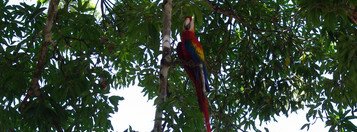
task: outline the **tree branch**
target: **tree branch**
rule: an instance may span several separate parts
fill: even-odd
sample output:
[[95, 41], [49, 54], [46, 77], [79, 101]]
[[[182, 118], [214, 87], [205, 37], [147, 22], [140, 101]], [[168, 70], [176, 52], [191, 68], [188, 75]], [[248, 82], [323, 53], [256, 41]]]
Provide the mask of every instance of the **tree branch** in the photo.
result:
[[47, 22], [46, 20], [46, 24], [43, 30], [44, 36], [44, 40], [40, 48], [38, 59], [33, 76], [31, 82], [30, 88], [28, 90], [26, 95], [21, 104], [20, 110], [25, 107], [26, 104], [28, 99], [32, 96], [36, 96], [38, 97], [41, 95], [40, 90], [39, 81], [41, 77], [42, 71], [43, 73], [44, 66], [46, 62], [46, 57], [48, 50], [48, 46], [53, 43], [52, 40], [52, 34], [51, 30], [53, 25], [54, 18], [57, 12], [57, 8], [59, 3], [59, 0], [51, 0], [49, 4]]
[[[52, 32], [51, 32], [53, 25], [54, 19], [57, 13], [58, 8], [59, 0], [51, 0], [49, 4], [46, 24], [43, 30], [44, 36], [44, 40], [40, 48], [38, 59], [33, 76], [31, 82], [30, 88], [29, 88], [25, 97], [21, 103], [20, 107], [20, 111], [21, 111], [25, 108], [28, 101], [29, 97], [34, 96], [39, 97], [43, 100], [43, 96], [41, 96], [39, 82], [47, 60], [48, 46], [53, 43], [52, 38]], [[62, 132], [63, 130], [59, 126], [57, 122], [52, 123], [57, 130], [57, 131]]]
[[161, 132], [163, 131], [162, 124], [162, 115], [163, 107], [162, 109], [163, 104], [166, 100], [167, 95], [168, 77], [168, 73], [170, 66], [172, 60], [170, 55], [171, 53], [170, 38], [171, 34], [171, 20], [172, 4], [172, 0], [164, 0], [164, 5], [163, 14], [164, 12], [163, 21], [163, 29], [162, 33], [163, 39], [163, 45], [162, 43], [163, 49], [163, 55], [161, 60], [160, 79], [160, 90], [156, 104], [157, 104], [157, 108], [156, 109], [154, 126], [153, 131], [156, 132]]
[[353, 23], [356, 24], [357, 24], [357, 11], [355, 11], [355, 7], [354, 7], [350, 9], [349, 10], [349, 15], [348, 16]]
[[233, 18], [240, 22], [244, 21], [243, 20], [242, 17], [236, 14], [233, 10], [229, 10], [223, 9], [219, 7], [218, 8], [218, 4], [217, 6], [213, 1], [205, 0], [206, 2], [215, 12], [223, 14], [231, 18]]
[[206, 2], [215, 12], [225, 15], [230, 18], [234, 18], [235, 20], [239, 22], [244, 26], [252, 30], [252, 31], [259, 32], [276, 32], [280, 33], [285, 31], [272, 30], [262, 29], [261, 29], [257, 27], [256, 26], [251, 24], [233, 10], [229, 9], [225, 9], [221, 8], [212, 1], [206, 0], [205, 0]]

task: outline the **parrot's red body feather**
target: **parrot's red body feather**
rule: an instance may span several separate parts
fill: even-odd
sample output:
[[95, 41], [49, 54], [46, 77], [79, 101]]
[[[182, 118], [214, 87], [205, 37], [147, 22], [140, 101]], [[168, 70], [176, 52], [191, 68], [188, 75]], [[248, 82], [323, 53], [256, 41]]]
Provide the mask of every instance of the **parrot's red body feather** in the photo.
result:
[[181, 42], [178, 44], [177, 51], [179, 59], [182, 61], [184, 69], [193, 83], [194, 85], [197, 97], [200, 110], [203, 114], [207, 132], [211, 132], [210, 124], [209, 119], [209, 110], [208, 112], [209, 107], [207, 98], [205, 95], [204, 90], [209, 91], [208, 81], [207, 76], [205, 64], [205, 60], [202, 46], [201, 44], [196, 37], [194, 32], [186, 29], [182, 32], [181, 37]]

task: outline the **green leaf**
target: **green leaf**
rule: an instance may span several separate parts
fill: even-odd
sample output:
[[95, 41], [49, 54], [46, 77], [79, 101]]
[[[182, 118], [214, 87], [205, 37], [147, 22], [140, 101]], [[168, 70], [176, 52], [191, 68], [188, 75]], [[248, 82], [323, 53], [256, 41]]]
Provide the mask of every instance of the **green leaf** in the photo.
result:
[[269, 132], [269, 129], [265, 127], [264, 126], [265, 132]]
[[301, 130], [305, 129], [306, 126], [307, 128], [307, 132], [309, 130], [310, 124], [308, 123], [304, 124], [300, 129]]
[[124, 100], [124, 98], [119, 96], [113, 96], [109, 97], [110, 104], [111, 103], [114, 107], [116, 112], [117, 110], [118, 112], [118, 103], [120, 100]]

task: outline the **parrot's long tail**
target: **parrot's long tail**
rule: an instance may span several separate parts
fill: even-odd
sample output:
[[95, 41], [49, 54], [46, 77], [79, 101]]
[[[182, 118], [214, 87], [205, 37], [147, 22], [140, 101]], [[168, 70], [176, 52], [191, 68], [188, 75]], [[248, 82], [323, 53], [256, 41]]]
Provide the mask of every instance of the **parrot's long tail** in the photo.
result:
[[209, 113], [208, 109], [209, 109], [208, 101], [203, 91], [202, 83], [200, 81], [196, 81], [196, 82], [195, 86], [199, 86], [201, 87], [196, 87], [196, 92], [199, 105], [200, 110], [203, 114], [206, 128], [207, 132], [211, 132], [210, 124], [209, 120], [210, 116], [209, 118]]
[[202, 80], [204, 78], [198, 77], [200, 78], [196, 78], [194, 83], [196, 91], [196, 93], [199, 105], [200, 110], [203, 114], [206, 128], [207, 132], [211, 132], [210, 124], [209, 119], [210, 118], [209, 115], [209, 106], [208, 101], [205, 95], [204, 90], [205, 92], [204, 88], [205, 90]]
[[[185, 70], [189, 76], [190, 80], [194, 83], [194, 87], [195, 87], [197, 97], [200, 110], [203, 113], [204, 119], [205, 124], [207, 132], [211, 132], [211, 129], [209, 119], [209, 106], [208, 101], [205, 95], [204, 90], [205, 92], [203, 85], [203, 79], [201, 75], [202, 75], [200, 71], [199, 67], [197, 67], [193, 68], [188, 66], [184, 66]], [[207, 85], [205, 86], [209, 87]], [[208, 83], [204, 83], [206, 84]]]

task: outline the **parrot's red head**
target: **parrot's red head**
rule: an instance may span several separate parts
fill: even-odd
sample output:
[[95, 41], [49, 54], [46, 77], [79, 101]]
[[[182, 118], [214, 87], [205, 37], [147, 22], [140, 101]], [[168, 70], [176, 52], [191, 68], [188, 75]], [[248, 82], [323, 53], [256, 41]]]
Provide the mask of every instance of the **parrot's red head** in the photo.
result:
[[194, 32], [194, 24], [193, 17], [192, 16], [188, 16], [185, 18], [184, 25], [184, 29], [187, 30]]

